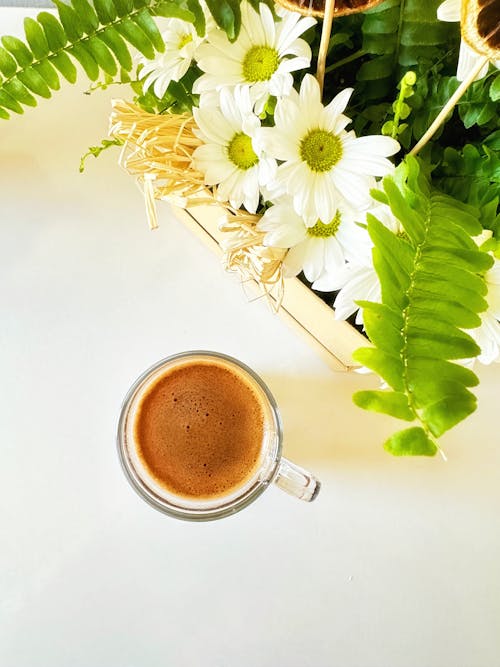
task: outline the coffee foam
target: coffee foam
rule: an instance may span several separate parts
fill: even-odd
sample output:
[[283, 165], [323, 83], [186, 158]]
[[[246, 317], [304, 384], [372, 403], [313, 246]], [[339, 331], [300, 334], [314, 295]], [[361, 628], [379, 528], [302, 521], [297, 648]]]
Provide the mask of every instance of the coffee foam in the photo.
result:
[[245, 372], [234, 365], [224, 361], [188, 360], [160, 372], [147, 383], [137, 397], [133, 420], [133, 451], [134, 467], [140, 470], [140, 476], [155, 492], [167, 497], [171, 495], [192, 501], [225, 498], [253, 484], [258, 476], [267, 441], [275, 436], [276, 427], [268, 401], [262, 389]]

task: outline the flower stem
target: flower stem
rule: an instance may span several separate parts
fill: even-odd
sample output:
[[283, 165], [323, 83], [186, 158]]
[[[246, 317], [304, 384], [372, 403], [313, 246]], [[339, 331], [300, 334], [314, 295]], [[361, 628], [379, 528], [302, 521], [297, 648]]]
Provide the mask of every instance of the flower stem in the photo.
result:
[[465, 93], [474, 80], [478, 73], [489, 60], [489, 56], [483, 56], [471, 70], [467, 77], [461, 83], [455, 92], [450, 98], [444, 107], [443, 107], [434, 121], [419, 141], [408, 154], [412, 155], [416, 155], [429, 141], [444, 122], [449, 113], [453, 110], [456, 104]]
[[325, 72], [328, 73], [346, 64], [364, 56], [367, 52], [363, 49], [359, 49], [359, 50], [342, 59], [337, 62], [330, 65], [326, 68]]
[[321, 94], [322, 96], [323, 90], [327, 55], [333, 20], [335, 5], [335, 0], [326, 0], [320, 44], [318, 56], [316, 77], [319, 84]]

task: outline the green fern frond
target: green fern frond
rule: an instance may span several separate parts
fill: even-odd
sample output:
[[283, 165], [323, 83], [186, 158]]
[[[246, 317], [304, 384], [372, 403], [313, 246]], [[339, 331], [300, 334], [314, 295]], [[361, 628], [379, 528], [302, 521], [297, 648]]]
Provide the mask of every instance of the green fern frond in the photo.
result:
[[25, 106], [37, 106], [37, 97], [50, 98], [53, 92], [60, 89], [60, 75], [73, 84], [77, 77], [76, 63], [80, 65], [89, 79], [94, 82], [102, 74], [113, 77], [120, 71], [131, 71], [133, 64], [130, 47], [137, 49], [141, 54], [150, 59], [165, 48], [162, 37], [152, 17], [156, 15], [181, 18], [194, 23], [199, 30], [204, 30], [204, 20], [198, 0], [79, 0], [71, 0], [70, 4], [55, 0], [59, 18], [47, 12], [41, 12], [36, 19], [26, 18], [24, 22], [26, 41], [10, 36], [2, 36], [0, 50], [0, 118], [9, 118], [10, 112], [22, 114]]
[[395, 175], [384, 179], [385, 198], [396, 218], [401, 222], [407, 238], [397, 236], [374, 217], [369, 215], [368, 228], [374, 246], [373, 253], [374, 265], [381, 283], [382, 303], [362, 302], [366, 331], [374, 347], [357, 349], [354, 358], [380, 375], [393, 390], [356, 392], [354, 402], [360, 407], [388, 414], [407, 421], [418, 421], [421, 425], [395, 434], [385, 444], [386, 449], [396, 455], [431, 455], [437, 452], [436, 439], [476, 409], [476, 397], [467, 389], [479, 383], [474, 373], [452, 361], [478, 356], [480, 350], [476, 343], [464, 330], [477, 327], [480, 323], [479, 313], [487, 309], [487, 288], [483, 276], [494, 262], [489, 254], [478, 249], [471, 236], [481, 233], [482, 229], [472, 208], [444, 194], [432, 190], [416, 158], [409, 157], [398, 168]]
[[442, 0], [385, 0], [387, 1], [366, 13], [362, 26], [363, 38], [362, 52], [371, 56], [359, 69], [358, 80], [366, 82], [366, 93], [369, 97], [380, 98], [393, 90], [397, 81], [407, 69], [422, 63], [431, 63], [438, 59], [446, 49], [457, 45], [458, 32], [453, 24], [441, 22], [437, 18], [437, 8]]

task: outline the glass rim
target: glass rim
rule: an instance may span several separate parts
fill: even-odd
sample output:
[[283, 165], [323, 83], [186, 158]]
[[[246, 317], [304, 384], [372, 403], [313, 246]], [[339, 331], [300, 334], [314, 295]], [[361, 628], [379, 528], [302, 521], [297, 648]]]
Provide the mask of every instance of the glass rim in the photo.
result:
[[[268, 387], [259, 375], [251, 368], [236, 358], [221, 352], [199, 349], [180, 352], [168, 356], [156, 362], [139, 375], [129, 388], [122, 403], [118, 422], [116, 442], [120, 464], [128, 481], [139, 496], [155, 509], [172, 517], [189, 521], [206, 521], [226, 517], [240, 511], [255, 501], [270, 485], [277, 473], [282, 454], [283, 430], [281, 416], [275, 399]], [[265, 479], [258, 479], [238, 497], [225, 501], [223, 497], [219, 506], [206, 508], [182, 507], [182, 498], [179, 497], [179, 506], [162, 497], [146, 484], [137, 472], [127, 452], [126, 437], [127, 420], [133, 401], [150, 377], [163, 367], [190, 357], [202, 357], [222, 360], [234, 365], [248, 375], [258, 385], [266, 399], [276, 427], [276, 442], [272, 465]]]

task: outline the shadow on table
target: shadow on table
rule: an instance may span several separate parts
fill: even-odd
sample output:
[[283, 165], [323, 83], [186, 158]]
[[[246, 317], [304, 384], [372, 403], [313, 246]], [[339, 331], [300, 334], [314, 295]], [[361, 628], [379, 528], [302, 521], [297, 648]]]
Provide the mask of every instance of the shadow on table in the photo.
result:
[[378, 380], [373, 376], [368, 376], [353, 373], [336, 373], [329, 377], [264, 376], [279, 405], [284, 425], [284, 452], [286, 456], [298, 462], [333, 462], [335, 466], [361, 460], [367, 465], [371, 466], [384, 460], [387, 455], [382, 448], [382, 444], [394, 429], [395, 421], [385, 416], [367, 412], [355, 406], [352, 401], [352, 394], [358, 390], [378, 387]]

